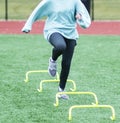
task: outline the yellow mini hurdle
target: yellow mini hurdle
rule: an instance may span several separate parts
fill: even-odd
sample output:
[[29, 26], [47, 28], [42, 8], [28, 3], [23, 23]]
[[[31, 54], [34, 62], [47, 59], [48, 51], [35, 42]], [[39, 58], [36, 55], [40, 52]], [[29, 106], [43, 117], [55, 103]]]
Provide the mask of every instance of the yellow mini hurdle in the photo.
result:
[[[96, 94], [92, 92], [58, 92], [56, 95], [56, 103], [55, 101], [54, 106], [58, 106], [59, 104], [59, 98], [58, 98], [60, 94], [64, 94], [75, 95], [77, 94], [82, 95], [92, 95], [93, 96], [95, 100], [95, 104], [98, 105], [98, 100]], [[93, 102], [92, 104], [94, 104]]]
[[[57, 79], [54, 79], [56, 80], [41, 80], [40, 83], [40, 89], [37, 90], [40, 92], [42, 92], [43, 88], [43, 86], [42, 88], [43, 83], [52, 82], [59, 82], [61, 80]], [[73, 84], [73, 88], [70, 88], [71, 91], [76, 91], [76, 86], [75, 81], [71, 80], [67, 80], [67, 82], [71, 82]]]
[[[26, 82], [30, 81], [29, 80], [29, 75], [33, 73], [48, 73], [48, 70], [34, 70], [26, 72], [26, 78], [23, 80]], [[59, 79], [59, 75], [57, 71], [56, 77], [57, 81]]]
[[69, 115], [68, 119], [71, 120], [72, 120], [72, 110], [76, 108], [110, 108], [112, 112], [112, 116], [111, 117], [110, 116], [111, 120], [115, 120], [115, 112], [114, 108], [110, 105], [73, 105], [75, 106], [71, 106], [69, 109]]

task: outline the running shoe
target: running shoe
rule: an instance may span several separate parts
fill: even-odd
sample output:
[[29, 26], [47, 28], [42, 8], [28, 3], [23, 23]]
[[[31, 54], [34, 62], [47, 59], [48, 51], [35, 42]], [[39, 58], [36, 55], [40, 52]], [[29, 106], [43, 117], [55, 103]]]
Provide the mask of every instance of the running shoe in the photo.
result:
[[49, 62], [48, 71], [51, 76], [54, 77], [56, 76], [57, 66], [57, 65], [56, 61], [52, 60], [52, 58], [50, 56]]

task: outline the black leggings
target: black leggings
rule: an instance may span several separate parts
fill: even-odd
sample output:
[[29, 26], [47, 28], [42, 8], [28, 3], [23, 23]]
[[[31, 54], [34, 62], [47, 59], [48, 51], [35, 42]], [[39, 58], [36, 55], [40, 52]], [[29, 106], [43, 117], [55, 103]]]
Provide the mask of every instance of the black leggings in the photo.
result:
[[74, 48], [76, 44], [76, 40], [72, 39], [68, 39], [64, 37], [59, 33], [55, 32], [57, 33], [54, 33], [50, 36], [49, 41], [53, 46], [54, 47], [52, 51], [52, 59], [56, 61], [59, 56], [62, 55], [61, 69], [60, 78], [60, 82], [59, 84], [60, 88], [64, 90], [65, 88], [67, 79], [69, 74], [71, 63], [72, 57], [74, 52]]

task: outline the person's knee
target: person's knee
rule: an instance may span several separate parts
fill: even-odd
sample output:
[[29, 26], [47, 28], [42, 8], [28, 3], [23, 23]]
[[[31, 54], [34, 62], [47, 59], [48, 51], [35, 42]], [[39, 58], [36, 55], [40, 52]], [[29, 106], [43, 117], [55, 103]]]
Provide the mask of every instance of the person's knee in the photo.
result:
[[62, 44], [58, 44], [56, 47], [56, 50], [59, 51], [64, 52], [66, 48], [66, 45]]

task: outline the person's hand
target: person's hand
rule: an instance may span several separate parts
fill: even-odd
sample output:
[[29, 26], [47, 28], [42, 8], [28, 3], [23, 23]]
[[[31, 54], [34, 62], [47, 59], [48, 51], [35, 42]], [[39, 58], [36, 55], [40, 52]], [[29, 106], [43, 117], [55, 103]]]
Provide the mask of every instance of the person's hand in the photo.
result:
[[81, 20], [82, 19], [82, 15], [78, 13], [77, 13], [75, 17], [76, 19]]

